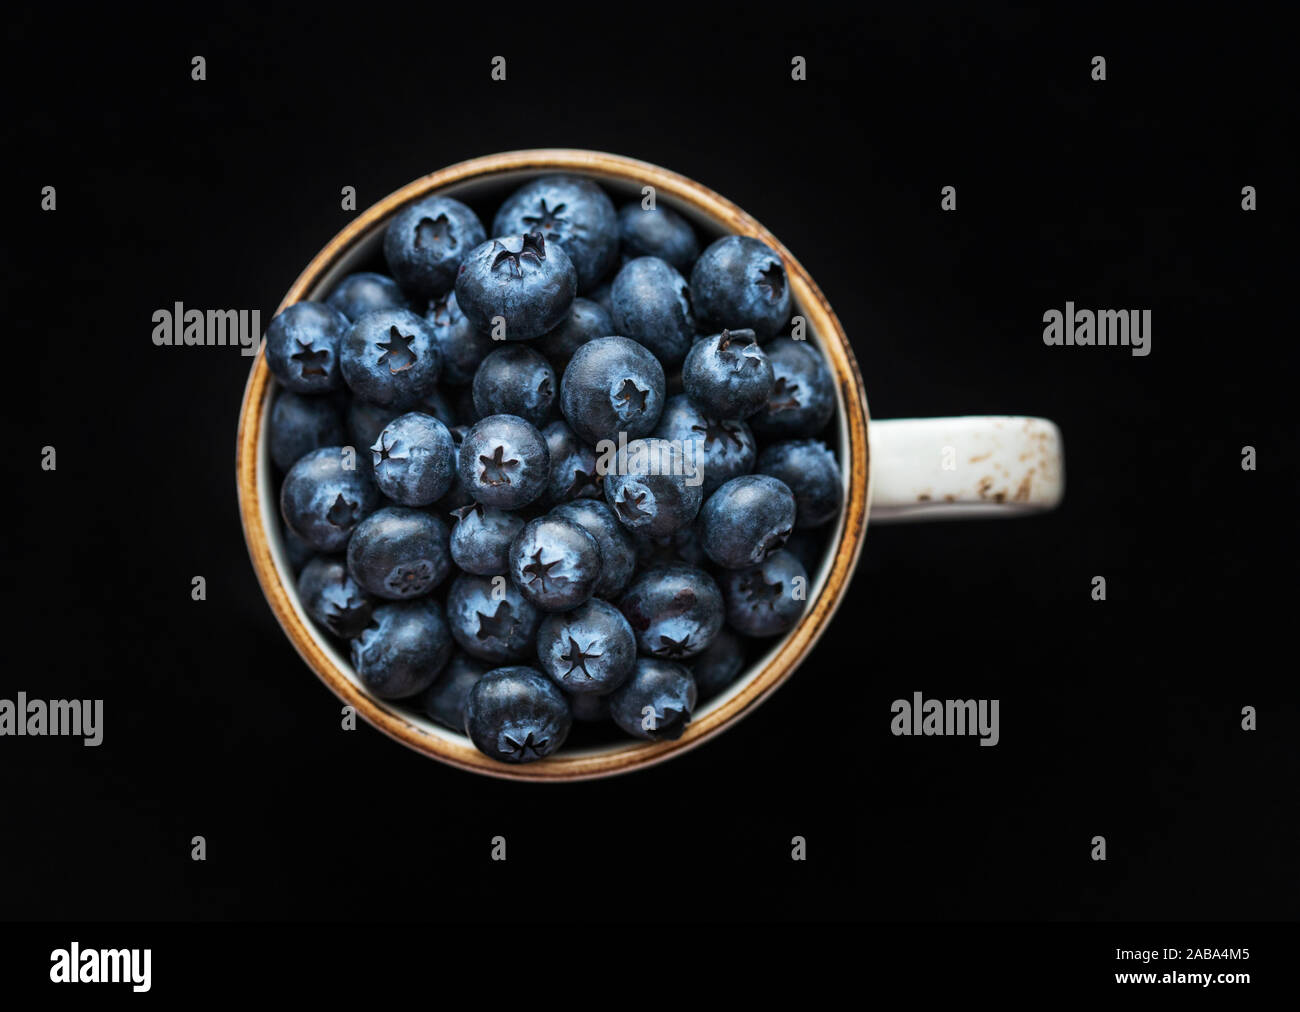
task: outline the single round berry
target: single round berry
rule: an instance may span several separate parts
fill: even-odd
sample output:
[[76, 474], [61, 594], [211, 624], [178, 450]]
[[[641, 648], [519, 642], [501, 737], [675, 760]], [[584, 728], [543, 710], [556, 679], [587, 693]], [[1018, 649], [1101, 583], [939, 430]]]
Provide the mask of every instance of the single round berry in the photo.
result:
[[476, 747], [488, 757], [507, 763], [525, 763], [544, 758], [558, 749], [568, 735], [572, 722], [568, 702], [556, 684], [532, 667], [514, 666], [489, 671], [475, 683], [469, 695], [466, 708], [465, 730]]
[[358, 524], [347, 546], [348, 570], [360, 586], [372, 594], [391, 600], [403, 600], [427, 594], [446, 578], [453, 565], [448, 545], [449, 529], [442, 520], [424, 511], [400, 506], [378, 509]]
[[664, 537], [652, 537], [640, 534], [634, 536], [637, 564], [638, 570], [646, 570], [666, 565], [685, 563], [691, 566], [705, 566], [709, 560], [700, 546], [696, 525], [690, 525]]
[[550, 457], [550, 473], [547, 490], [547, 502], [562, 503], [578, 498], [603, 498], [603, 479], [598, 469], [596, 453], [591, 446], [581, 441], [565, 421], [554, 421], [542, 430]]
[[516, 514], [475, 502], [455, 511], [456, 522], [450, 536], [450, 549], [453, 560], [464, 571], [479, 575], [495, 575], [508, 573], [510, 547], [515, 537], [524, 527], [526, 519]]
[[814, 528], [825, 524], [838, 515], [844, 497], [839, 468], [834, 455], [824, 443], [814, 440], [794, 440], [768, 445], [757, 458], [756, 471], [775, 477], [789, 487], [796, 500], [796, 528]]
[[399, 410], [370, 403], [354, 397], [350, 402], [346, 414], [347, 429], [357, 453], [358, 466], [364, 465], [368, 472], [372, 470], [372, 453], [367, 449], [375, 444], [385, 427], [403, 412]]
[[276, 398], [270, 415], [267, 440], [271, 459], [280, 470], [286, 471], [304, 455], [323, 446], [335, 446], [343, 444], [346, 438], [338, 406], [331, 397], [301, 395], [285, 389]]
[[620, 686], [632, 672], [637, 657], [637, 646], [633, 631], [621, 612], [607, 601], [593, 599], [574, 610], [560, 614], [553, 614], [544, 619], [539, 630], [537, 651], [542, 667], [565, 691], [573, 695], [604, 695]]
[[649, 740], [675, 740], [681, 736], [690, 720], [697, 698], [696, 686], [688, 669], [675, 662], [645, 657], [638, 659], [631, 677], [609, 696], [611, 718], [621, 729], [636, 737]]
[[834, 381], [820, 353], [806, 342], [782, 337], [770, 342], [765, 349], [772, 364], [775, 380], [772, 392], [765, 407], [749, 419], [755, 433], [780, 439], [813, 436], [822, 430], [830, 420], [835, 410]]
[[319, 302], [299, 302], [288, 307], [274, 318], [266, 331], [265, 348], [267, 364], [274, 376], [288, 389], [302, 394], [321, 394], [337, 389], [342, 385], [340, 370], [341, 346], [349, 327], [349, 320], [335, 308]]
[[668, 263], [655, 257], [642, 257], [631, 260], [623, 266], [613, 281], [611, 295], [612, 316], [616, 332], [640, 343], [654, 353], [665, 366], [679, 365], [691, 347], [695, 332], [695, 321], [691, 310], [689, 286], [684, 278]]
[[463, 386], [471, 383], [480, 364], [498, 345], [490, 336], [477, 330], [460, 308], [453, 290], [430, 301], [425, 318], [432, 326], [442, 358], [442, 382], [455, 386]]
[[556, 612], [573, 609], [590, 598], [601, 573], [602, 561], [597, 540], [578, 523], [548, 514], [528, 522], [516, 536], [510, 548], [509, 571], [511, 577], [526, 599], [543, 611]]
[[541, 620], [541, 613], [525, 599], [514, 584], [505, 576], [491, 577], [461, 574], [453, 581], [447, 597], [447, 615], [453, 637], [466, 652], [477, 658], [496, 664], [526, 658], [534, 654], [536, 633]]
[[637, 559], [632, 539], [620, 523], [607, 503], [602, 500], [579, 499], [553, 507], [549, 515], [576, 523], [581, 526], [597, 540], [603, 562], [600, 576], [593, 590], [593, 597], [609, 600], [621, 594], [632, 577]]
[[513, 193], [501, 206], [494, 219], [493, 230], [496, 235], [509, 235], [535, 231], [541, 233], [547, 242], [560, 245], [574, 264], [578, 292], [586, 292], [608, 275], [617, 263], [619, 234], [617, 214], [611, 200], [598, 185], [584, 178], [560, 175], [549, 175], [532, 180]]
[[451, 654], [452, 646], [442, 609], [434, 600], [382, 604], [374, 610], [371, 624], [352, 641], [351, 654], [353, 666], [364, 687], [372, 694], [384, 699], [402, 699], [424, 691], [438, 676]]
[[374, 272], [363, 272], [347, 276], [336, 286], [327, 300], [327, 304], [341, 312], [350, 321], [354, 321], [369, 312], [391, 309], [410, 309], [409, 300], [392, 278]]
[[520, 416], [536, 426], [542, 425], [550, 414], [557, 392], [557, 378], [551, 365], [540, 353], [522, 344], [498, 348], [486, 356], [475, 374], [472, 388], [474, 405], [479, 417], [500, 414]]
[[733, 683], [744, 666], [745, 656], [742, 640], [733, 632], [724, 626], [709, 646], [691, 661], [690, 666], [700, 699], [711, 698]]
[[552, 330], [564, 321], [575, 297], [576, 281], [573, 265], [561, 247], [548, 243], [540, 233], [533, 232], [492, 239], [476, 247], [461, 265], [456, 281], [455, 291], [459, 307], [475, 328], [496, 337], [498, 324], [503, 327], [502, 336], [509, 341], [529, 340]]
[[343, 447], [322, 447], [300, 458], [289, 471], [281, 488], [280, 506], [283, 519], [291, 530], [317, 551], [329, 553], [343, 551], [355, 526], [378, 507], [380, 496], [367, 471], [358, 466], [347, 468], [344, 460], [356, 464], [355, 455]]
[[560, 325], [534, 342], [534, 347], [548, 358], [557, 370], [562, 371], [579, 347], [591, 340], [615, 334], [610, 313], [601, 305], [586, 298], [574, 298], [568, 315]]
[[469, 695], [473, 687], [488, 669], [487, 665], [461, 652], [455, 652], [435, 681], [429, 686], [421, 700], [421, 707], [428, 716], [438, 723], [460, 734], [464, 734], [466, 709]]
[[342, 561], [336, 557], [317, 556], [307, 563], [300, 574], [297, 584], [299, 598], [309, 615], [335, 635], [346, 639], [358, 635], [370, 622], [375, 603], [351, 577]]
[[655, 434], [659, 438], [678, 442], [695, 441], [703, 458], [700, 464], [704, 479], [701, 493], [706, 499], [720, 486], [735, 477], [750, 473], [754, 469], [757, 453], [755, 438], [747, 423], [737, 420], [727, 421], [705, 416], [688, 396], [680, 394], [668, 399]]
[[703, 500], [701, 457], [694, 442], [682, 444], [652, 438], [631, 440], [613, 456], [612, 473], [605, 474], [605, 498], [622, 524], [631, 531], [657, 537], [671, 534], [694, 521]]
[[604, 281], [586, 293], [586, 298], [600, 306], [612, 318], [612, 281]]
[[382, 310], [366, 314], [354, 323], [343, 340], [340, 355], [343, 377], [356, 396], [371, 403], [400, 410], [413, 407], [423, 398], [433, 393], [440, 375], [441, 356], [431, 325], [410, 310]]
[[450, 488], [454, 477], [455, 449], [450, 432], [442, 422], [428, 414], [411, 412], [393, 419], [381, 432], [371, 447], [373, 472], [376, 484], [385, 496], [404, 506], [426, 506], [441, 498]]
[[633, 258], [643, 256], [658, 257], [680, 271], [688, 270], [699, 255], [698, 241], [690, 224], [675, 211], [661, 205], [646, 209], [638, 202], [631, 202], [619, 209], [619, 230], [624, 255]]
[[282, 536], [282, 546], [291, 570], [299, 574], [314, 555], [314, 549], [287, 526], [283, 526], [281, 530]]
[[516, 416], [499, 414], [488, 416], [475, 423], [462, 439], [459, 455], [459, 474], [466, 488], [477, 501], [502, 509], [515, 509], [532, 502], [544, 492], [550, 475], [550, 460], [546, 443], [537, 428], [524, 419]]
[[723, 577], [723, 589], [727, 610], [727, 621], [737, 631], [750, 637], [768, 637], [785, 633], [797, 624], [805, 609], [808, 590], [807, 574], [801, 563], [789, 551], [779, 550], [768, 556], [762, 563], [749, 568], [729, 571]]
[[665, 383], [663, 367], [650, 351], [636, 342], [620, 336], [607, 336], [590, 341], [578, 348], [562, 376], [560, 404], [566, 421], [581, 438], [593, 445], [605, 440], [616, 441], [621, 432], [629, 439], [649, 434], [657, 423], [664, 403]]
[[796, 506], [793, 494], [784, 483], [768, 475], [746, 475], [728, 481], [707, 500], [700, 512], [699, 529], [702, 547], [711, 560], [724, 568], [737, 569], [755, 565], [783, 546], [793, 530], [796, 519]]
[[589, 693], [583, 694], [571, 693], [566, 695], [573, 719], [586, 723], [600, 722], [609, 719], [609, 696], [600, 696]]
[[652, 568], [636, 577], [618, 605], [634, 631], [641, 652], [660, 658], [678, 660], [696, 655], [710, 645], [724, 623], [724, 605], [722, 595], [714, 579], [703, 570], [692, 566], [679, 564]]
[[752, 330], [723, 331], [719, 334], [699, 341], [690, 350], [682, 369], [682, 380], [687, 395], [705, 414], [721, 419], [744, 419], [762, 409], [770, 398], [775, 381], [771, 363]]
[[450, 289], [455, 280], [458, 267], [468, 254], [486, 238], [484, 227], [471, 209], [453, 198], [434, 195], [407, 206], [394, 216], [385, 232], [383, 249], [390, 271], [405, 290], [426, 297], [439, 295]]
[[693, 309], [700, 324], [713, 329], [751, 329], [763, 340], [773, 337], [790, 317], [791, 295], [785, 270], [779, 255], [760, 240], [748, 236], [730, 235], [717, 240], [704, 250], [692, 269], [690, 285]]

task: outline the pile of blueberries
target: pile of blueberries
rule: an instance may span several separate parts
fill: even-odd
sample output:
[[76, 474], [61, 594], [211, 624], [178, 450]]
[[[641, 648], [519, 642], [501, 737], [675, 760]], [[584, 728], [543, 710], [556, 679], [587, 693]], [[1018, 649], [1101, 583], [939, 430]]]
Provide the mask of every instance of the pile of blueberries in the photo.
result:
[[608, 722], [641, 739], [680, 737], [699, 699], [719, 693], [738, 677], [751, 642], [785, 633], [797, 623], [843, 492], [839, 465], [821, 436], [836, 409], [832, 376], [816, 347], [791, 335], [791, 294], [781, 257], [758, 239], [730, 234], [701, 249], [692, 225], [671, 209], [636, 200], [619, 210], [599, 185], [582, 177], [550, 175], [527, 181], [496, 210], [490, 239], [475, 209], [447, 196], [427, 196], [396, 213], [383, 236], [384, 273], [366, 271], [343, 278], [324, 302], [300, 301], [275, 317], [266, 333], [266, 361], [281, 387], [269, 417], [268, 453], [280, 474], [284, 538], [305, 611], [330, 634], [349, 642], [356, 675], [372, 695], [418, 707], [497, 761], [520, 764], [553, 754], [577, 722]]

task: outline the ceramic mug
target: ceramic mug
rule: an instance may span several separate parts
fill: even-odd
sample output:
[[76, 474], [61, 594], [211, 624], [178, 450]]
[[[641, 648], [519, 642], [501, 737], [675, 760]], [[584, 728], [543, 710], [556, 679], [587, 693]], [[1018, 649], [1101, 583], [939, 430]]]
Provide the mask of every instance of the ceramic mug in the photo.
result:
[[827, 627], [845, 593], [860, 553], [867, 523], [959, 517], [1009, 516], [1054, 508], [1063, 492], [1062, 448], [1058, 428], [1044, 419], [1003, 416], [871, 421], [863, 384], [846, 334], [817, 286], [787, 249], [759, 223], [729, 201], [686, 177], [638, 160], [593, 151], [542, 149], [497, 154], [462, 162], [415, 181], [360, 214], [319, 252], [292, 286], [278, 309], [305, 299], [324, 299], [338, 281], [377, 255], [388, 220], [405, 204], [436, 192], [471, 202], [489, 197], [501, 200], [528, 177], [557, 172], [588, 176], [600, 182], [619, 202], [641, 198], [643, 186], [653, 186], [657, 199], [690, 220], [706, 242], [727, 232], [755, 236], [782, 255], [791, 290], [794, 312], [806, 321], [808, 341], [822, 353], [835, 379], [837, 415], [824, 437], [836, 454], [843, 476], [843, 502], [819, 569], [809, 573], [808, 605], [797, 627], [775, 641], [726, 691], [699, 706], [680, 739], [653, 743], [634, 739], [597, 748], [566, 749], [532, 764], [507, 765], [484, 756], [465, 738], [410, 710], [368, 695], [334, 642], [311, 622], [299, 600], [280, 534], [278, 499], [266, 441], [274, 383], [262, 352], [256, 358], [247, 383], [239, 421], [236, 468], [241, 517], [253, 567], [274, 614], [302, 658], [344, 703], [381, 731], [421, 753], [463, 769], [515, 780], [568, 781], [622, 774], [678, 756], [726, 729], [758, 706], [795, 671]]

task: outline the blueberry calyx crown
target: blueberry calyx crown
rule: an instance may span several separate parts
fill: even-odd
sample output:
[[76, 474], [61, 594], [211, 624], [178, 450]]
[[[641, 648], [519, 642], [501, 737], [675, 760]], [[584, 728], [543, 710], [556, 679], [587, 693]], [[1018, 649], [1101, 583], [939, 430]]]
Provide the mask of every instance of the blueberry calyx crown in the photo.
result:
[[512, 251], [500, 243], [501, 249], [494, 259], [491, 266], [494, 271], [503, 264], [509, 264], [512, 268], [511, 273], [518, 278], [523, 276], [523, 263], [525, 259], [538, 265], [546, 258], [545, 247], [545, 240], [542, 233], [536, 231], [523, 234], [521, 248], [518, 252]]
[[784, 273], [779, 263], [772, 261], [760, 274], [760, 278], [757, 283], [759, 287], [765, 288], [769, 297], [773, 299], [780, 298], [784, 290], [785, 282]]

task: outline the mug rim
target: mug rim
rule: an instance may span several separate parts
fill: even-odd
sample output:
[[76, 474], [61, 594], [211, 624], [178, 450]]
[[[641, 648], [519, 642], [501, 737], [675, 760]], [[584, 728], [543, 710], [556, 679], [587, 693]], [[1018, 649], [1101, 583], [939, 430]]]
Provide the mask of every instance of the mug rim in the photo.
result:
[[828, 570], [797, 625], [782, 637], [735, 693], [688, 726], [677, 740], [653, 742], [636, 739], [601, 751], [566, 755], [563, 750], [533, 764], [505, 765], [481, 753], [466, 739], [463, 744], [430, 735], [384, 701], [368, 695], [329, 658], [278, 570], [264, 522], [263, 483], [270, 484], [263, 425], [275, 383], [266, 362], [264, 339], [251, 367], [240, 410], [236, 444], [236, 477], [241, 523], [255, 574], [275, 617], [299, 655], [336, 696], [381, 732], [422, 754], [467, 771], [516, 781], [555, 782], [595, 779], [646, 768], [685, 753], [747, 716], [793, 674], [824, 632], [845, 596], [864, 542], [870, 499], [869, 413], [862, 378], [843, 327], [810, 275], [770, 231], [732, 202], [691, 179], [648, 162], [609, 153], [577, 149], [550, 148], [503, 152], [466, 160], [428, 174], [392, 192], [356, 216], [315, 255], [284, 296], [275, 314], [310, 296], [322, 279], [407, 203], [452, 186], [509, 174], [563, 172], [646, 185], [726, 231], [759, 238], [782, 256], [797, 313], [805, 316], [835, 379], [840, 416], [846, 486]]

